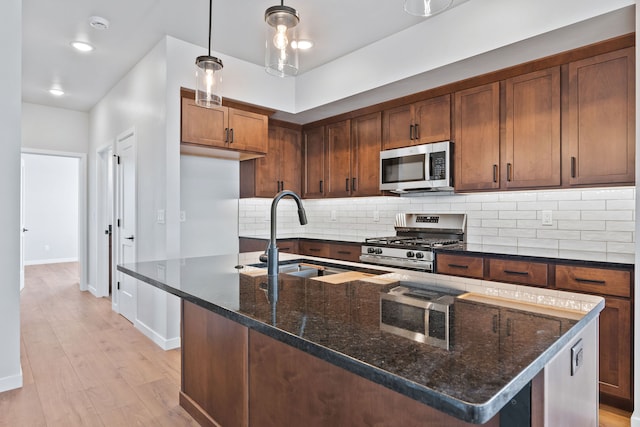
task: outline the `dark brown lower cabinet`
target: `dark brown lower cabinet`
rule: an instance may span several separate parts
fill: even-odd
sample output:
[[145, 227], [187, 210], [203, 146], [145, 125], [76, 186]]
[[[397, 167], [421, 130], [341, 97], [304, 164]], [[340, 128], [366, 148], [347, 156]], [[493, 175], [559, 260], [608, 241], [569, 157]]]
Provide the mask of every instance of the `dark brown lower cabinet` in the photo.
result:
[[630, 409], [632, 409], [631, 401], [632, 393], [632, 377], [633, 373], [631, 367], [632, 342], [631, 329], [631, 301], [620, 298], [606, 297], [605, 302], [605, 309], [600, 313], [599, 336], [599, 365], [601, 401]]

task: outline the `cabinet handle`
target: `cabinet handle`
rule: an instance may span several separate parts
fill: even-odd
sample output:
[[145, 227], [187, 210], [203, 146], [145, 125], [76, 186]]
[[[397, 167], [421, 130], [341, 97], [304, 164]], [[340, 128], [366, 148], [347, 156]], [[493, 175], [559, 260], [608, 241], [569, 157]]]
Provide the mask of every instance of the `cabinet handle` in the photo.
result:
[[495, 314], [492, 319], [492, 327], [493, 333], [497, 333], [498, 331], [498, 316], [499, 315]]
[[340, 250], [336, 252], [339, 254], [349, 255], [353, 252], [350, 251]]
[[508, 274], [517, 275], [528, 276], [530, 272], [526, 271], [517, 271], [507, 270], [503, 270], [504, 273]]
[[413, 140], [414, 138], [414, 125], [410, 125], [410, 140]]
[[309, 248], [309, 251], [314, 252], [318, 252], [321, 250], [318, 248]]
[[320, 180], [320, 193], [324, 193], [323, 188], [323, 180]]
[[571, 177], [574, 178], [576, 177], [576, 157], [572, 156], [571, 159]]
[[234, 130], [232, 127], [230, 130], [230, 141], [228, 142], [233, 143], [234, 141]]
[[512, 322], [512, 320], [511, 319], [507, 319], [506, 332], [506, 336], [511, 336]]
[[352, 191], [356, 192], [356, 178], [354, 178], [356, 177], [352, 178]]
[[495, 163], [493, 166], [493, 182], [496, 183], [497, 183], [497, 177], [498, 167]]
[[469, 267], [468, 265], [452, 264], [448, 264], [449, 267], [454, 268], [464, 269], [468, 269]]
[[601, 280], [588, 279], [580, 278], [576, 277], [575, 280], [577, 282], [590, 284], [601, 285], [605, 285], [607, 281]]
[[349, 192], [349, 178], [346, 178], [345, 187], [345, 191], [348, 192]]
[[414, 126], [414, 138], [415, 140], [419, 140], [420, 139], [419, 132], [419, 126], [420, 125], [416, 124]]
[[225, 138], [224, 143], [229, 142], [229, 128], [225, 128]]
[[512, 168], [511, 163], [507, 163], [507, 181], [511, 181]]

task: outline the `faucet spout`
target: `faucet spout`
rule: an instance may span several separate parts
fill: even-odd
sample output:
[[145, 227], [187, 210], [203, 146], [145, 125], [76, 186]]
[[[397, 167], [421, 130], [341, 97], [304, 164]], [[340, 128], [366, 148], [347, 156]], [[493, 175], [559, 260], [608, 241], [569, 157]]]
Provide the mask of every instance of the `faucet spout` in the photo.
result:
[[285, 197], [293, 198], [297, 205], [298, 211], [299, 221], [301, 225], [307, 224], [306, 213], [299, 196], [291, 190], [285, 190], [278, 193], [274, 198], [271, 205], [270, 228], [270, 239], [267, 251], [268, 287], [268, 294], [271, 304], [277, 301], [278, 275], [279, 265], [279, 255], [277, 245], [277, 206], [280, 200]]

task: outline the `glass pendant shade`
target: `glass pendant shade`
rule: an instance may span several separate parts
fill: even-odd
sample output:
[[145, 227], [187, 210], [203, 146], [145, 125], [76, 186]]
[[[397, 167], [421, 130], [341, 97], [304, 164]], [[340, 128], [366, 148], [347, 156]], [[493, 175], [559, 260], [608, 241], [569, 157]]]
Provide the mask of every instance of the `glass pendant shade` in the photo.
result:
[[454, 0], [405, 0], [404, 5], [404, 10], [408, 13], [412, 15], [426, 17], [432, 16], [441, 12], [449, 8], [452, 4]]
[[281, 77], [294, 76], [298, 74], [298, 50], [292, 47], [292, 42], [297, 40], [296, 33], [296, 27], [299, 22], [299, 17], [297, 11], [290, 7], [281, 5], [268, 8], [265, 13], [266, 30], [265, 45], [265, 68], [268, 73]]
[[222, 72], [223, 64], [219, 58], [208, 56], [199, 56], [196, 60], [196, 83], [195, 98], [196, 104], [208, 108], [222, 105], [221, 89], [222, 79]]

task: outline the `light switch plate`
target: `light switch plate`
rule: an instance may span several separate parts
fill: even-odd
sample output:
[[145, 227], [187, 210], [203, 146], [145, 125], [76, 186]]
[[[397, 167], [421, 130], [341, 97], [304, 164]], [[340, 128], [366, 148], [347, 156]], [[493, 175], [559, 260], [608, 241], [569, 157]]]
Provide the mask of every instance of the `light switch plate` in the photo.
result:
[[553, 224], [552, 213], [552, 211], [550, 210], [543, 210], [542, 213], [542, 225], [549, 226]]
[[380, 212], [376, 210], [374, 211], [373, 212], [373, 221], [375, 222], [379, 222], [380, 218], [379, 213]]
[[581, 338], [571, 349], [571, 376], [575, 375], [584, 362], [583, 359], [584, 357], [583, 342]]
[[331, 222], [332, 221], [336, 221], [337, 217], [336, 215], [336, 211], [335, 210], [331, 210], [330, 215]]

